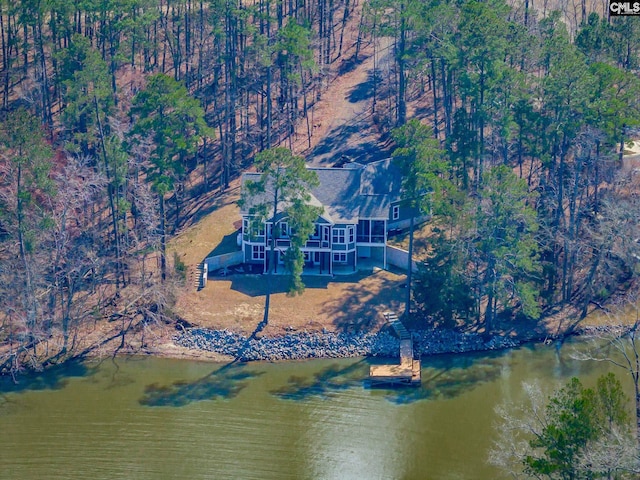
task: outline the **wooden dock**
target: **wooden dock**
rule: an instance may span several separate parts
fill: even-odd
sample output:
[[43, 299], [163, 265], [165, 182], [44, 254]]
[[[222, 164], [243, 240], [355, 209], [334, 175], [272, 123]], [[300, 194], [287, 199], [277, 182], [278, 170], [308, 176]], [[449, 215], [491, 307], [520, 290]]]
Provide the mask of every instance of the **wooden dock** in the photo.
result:
[[374, 365], [370, 367], [369, 378], [372, 385], [407, 385], [418, 386], [421, 382], [421, 365], [420, 360], [413, 360], [413, 342], [409, 333], [393, 312], [385, 312], [384, 317], [394, 330], [400, 339], [400, 363], [396, 364]]

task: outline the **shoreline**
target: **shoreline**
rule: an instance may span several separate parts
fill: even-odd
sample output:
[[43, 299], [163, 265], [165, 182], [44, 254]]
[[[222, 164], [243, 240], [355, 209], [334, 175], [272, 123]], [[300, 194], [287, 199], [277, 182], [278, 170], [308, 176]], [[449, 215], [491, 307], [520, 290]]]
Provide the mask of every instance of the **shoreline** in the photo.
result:
[[[114, 351], [106, 346], [67, 359], [101, 359], [111, 357], [150, 357], [212, 363], [247, 362], [276, 362], [301, 361], [317, 359], [362, 358], [399, 358], [400, 339], [386, 329], [367, 333], [339, 333], [327, 330], [294, 332], [278, 335], [264, 335], [254, 338], [224, 329], [215, 330], [192, 326], [164, 337], [164, 341], [143, 345], [130, 338], [126, 345]], [[435, 329], [411, 331], [414, 347], [414, 359], [445, 354], [485, 353], [512, 349], [531, 343], [548, 345], [557, 341], [563, 342], [567, 337], [595, 337], [620, 336], [628, 332], [630, 325], [585, 325], [568, 334], [557, 336], [533, 332], [529, 335], [511, 336], [497, 335], [487, 340], [479, 333]]]
[[[374, 357], [395, 358], [399, 357], [400, 340], [389, 331], [379, 331], [375, 333], [339, 333], [327, 331], [317, 332], [298, 332], [275, 336], [265, 336], [253, 338], [226, 330], [213, 330], [195, 327], [176, 334], [171, 338], [174, 344], [192, 353], [191, 357], [195, 360], [205, 360], [208, 355], [246, 362], [257, 361], [291, 361], [317, 359], [363, 357]], [[540, 335], [535, 332], [531, 335], [519, 337], [497, 336], [485, 340], [482, 334], [433, 329], [410, 332], [414, 342], [414, 357], [420, 357], [435, 355], [498, 351], [515, 348], [528, 343], [548, 344], [558, 340], [563, 340], [568, 336], [577, 336], [584, 337], [624, 333], [629, 328], [624, 326], [584, 326], [567, 335], [555, 338], [549, 335]]]
[[[201, 328], [192, 328], [176, 334], [172, 337], [173, 343], [189, 352], [194, 352], [193, 359], [198, 359], [198, 353], [219, 355], [245, 362], [256, 361], [290, 361], [316, 359], [362, 357], [374, 357], [399, 358], [400, 340], [388, 331], [380, 331], [376, 333], [339, 333], [327, 331], [319, 332], [299, 332], [276, 336], [265, 336], [253, 338], [226, 330], [213, 330]], [[534, 336], [517, 339], [510, 337], [496, 336], [486, 341], [481, 334], [432, 329], [412, 332], [415, 356], [422, 356], [490, 351], [509, 349], [531, 342], [544, 342], [545, 338]]]

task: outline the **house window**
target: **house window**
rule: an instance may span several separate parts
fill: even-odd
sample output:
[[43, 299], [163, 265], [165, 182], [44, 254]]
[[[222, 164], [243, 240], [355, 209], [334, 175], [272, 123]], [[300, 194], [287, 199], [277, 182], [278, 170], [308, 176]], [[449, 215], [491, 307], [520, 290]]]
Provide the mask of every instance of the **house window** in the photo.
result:
[[288, 224], [287, 222], [284, 222], [280, 223], [280, 236], [283, 237], [288, 237], [289, 233]]
[[243, 219], [243, 230], [245, 235], [249, 235], [251, 237], [255, 237], [264, 236], [265, 233], [264, 224], [259, 222], [254, 219]]
[[345, 244], [345, 229], [343, 228], [335, 228], [333, 229], [332, 238], [332, 242], [335, 244]]
[[357, 228], [357, 238], [358, 242], [370, 242], [370, 220], [359, 220]]
[[353, 226], [349, 226], [348, 229], [349, 239], [349, 243], [353, 243], [355, 239], [355, 227]]
[[264, 260], [265, 258], [265, 247], [262, 245], [255, 245], [253, 246], [252, 247], [252, 260]]
[[380, 220], [372, 220], [371, 237], [371, 243], [385, 243], [385, 222]]
[[400, 209], [399, 205], [394, 205], [392, 208], [392, 219], [394, 220], [398, 220], [400, 216], [399, 209]]
[[265, 232], [265, 228], [263, 223], [257, 224], [253, 222], [252, 221], [251, 230], [252, 236], [264, 236]]
[[334, 253], [333, 256], [333, 262], [336, 263], [347, 263], [347, 254], [345, 253]]

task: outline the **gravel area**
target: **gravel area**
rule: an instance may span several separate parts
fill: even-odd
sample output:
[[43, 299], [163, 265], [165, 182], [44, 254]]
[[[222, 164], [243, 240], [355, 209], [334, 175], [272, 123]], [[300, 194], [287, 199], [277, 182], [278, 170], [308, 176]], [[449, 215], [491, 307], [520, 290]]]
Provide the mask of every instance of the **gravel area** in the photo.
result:
[[[380, 357], [397, 357], [399, 353], [399, 339], [389, 332], [368, 333], [298, 332], [272, 337], [249, 338], [243, 335], [225, 330], [213, 330], [198, 328], [192, 328], [175, 335], [173, 339], [176, 344], [190, 349], [207, 351], [234, 357], [242, 361], [268, 361], [369, 356]], [[486, 342], [480, 334], [433, 330], [430, 331], [413, 332], [414, 353], [419, 356], [446, 353], [455, 353], [504, 349], [517, 346], [518, 342], [510, 338], [502, 337], [495, 337]]]

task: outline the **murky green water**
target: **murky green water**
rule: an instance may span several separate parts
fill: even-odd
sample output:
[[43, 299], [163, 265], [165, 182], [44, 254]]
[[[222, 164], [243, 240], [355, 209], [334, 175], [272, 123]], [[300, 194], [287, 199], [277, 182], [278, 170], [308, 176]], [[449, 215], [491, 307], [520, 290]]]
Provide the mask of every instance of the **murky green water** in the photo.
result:
[[522, 380], [539, 380], [551, 388], [576, 375], [588, 384], [608, 366], [571, 360], [566, 346], [559, 356], [553, 348], [528, 347], [495, 355], [443, 356], [423, 361], [423, 388], [402, 390], [366, 389], [361, 381], [369, 372], [366, 360], [327, 360], [296, 363], [222, 366], [202, 363], [156, 359], [119, 359], [65, 368], [21, 383], [18, 391], [10, 391], [7, 384], [0, 385], [0, 479], [477, 479], [494, 479], [499, 474], [485, 462], [493, 438], [494, 406], [504, 399], [520, 400]]

